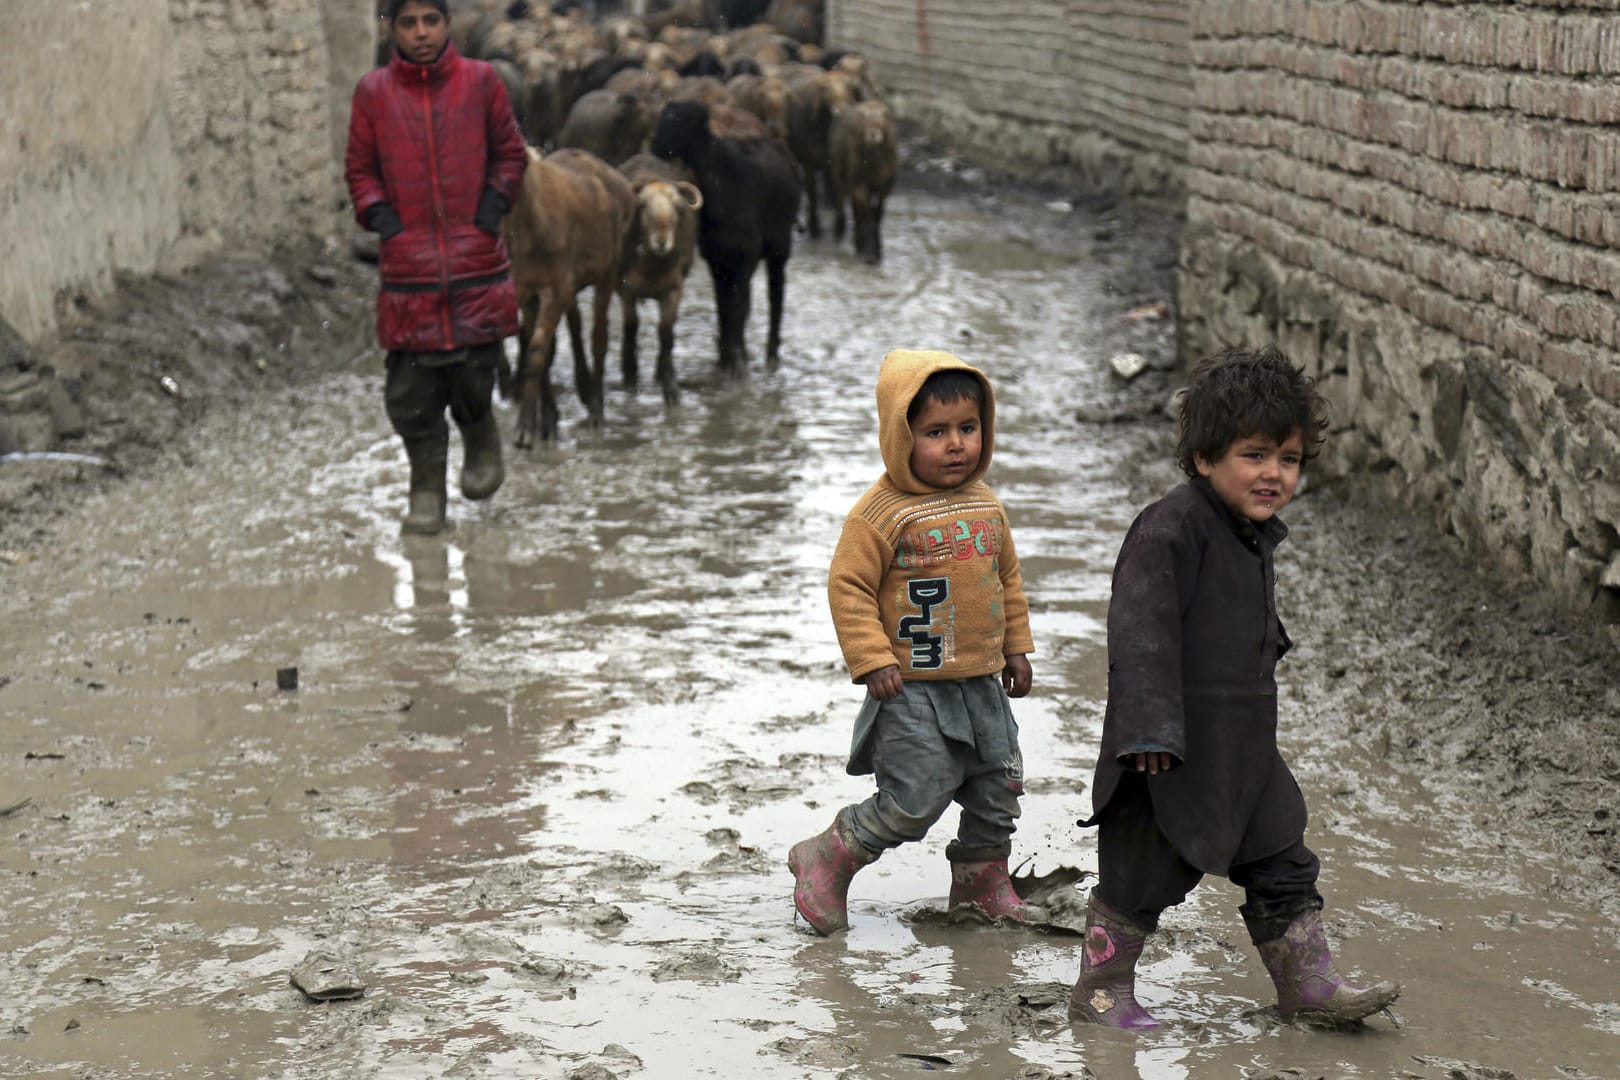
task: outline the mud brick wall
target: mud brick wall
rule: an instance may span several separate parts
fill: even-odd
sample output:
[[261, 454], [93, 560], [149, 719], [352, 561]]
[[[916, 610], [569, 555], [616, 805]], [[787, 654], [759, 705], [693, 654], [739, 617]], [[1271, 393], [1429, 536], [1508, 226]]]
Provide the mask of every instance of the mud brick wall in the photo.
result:
[[1320, 377], [1335, 405], [1336, 432], [1324, 465], [1365, 478], [1395, 497], [1425, 509], [1485, 561], [1547, 583], [1620, 622], [1620, 84], [1620, 1], [1540, 0], [1515, 4], [1386, 0], [1194, 0], [1191, 48], [1195, 71], [1179, 302], [1186, 355], [1273, 339]]
[[[117, 273], [183, 268], [210, 253], [269, 247], [285, 236], [333, 229], [342, 195], [332, 124], [370, 60], [372, 0], [5, 0], [7, 32], [0, 41], [0, 200], [0, 315], [27, 339], [38, 340], [57, 325], [73, 295], [106, 290]], [[329, 29], [343, 52], [328, 49]]]
[[831, 46], [858, 49], [871, 60], [878, 82], [899, 117], [970, 155], [1028, 173], [1057, 167], [1091, 187], [1178, 201], [1192, 84], [1188, 50], [1188, 0], [828, 0], [825, 37]]

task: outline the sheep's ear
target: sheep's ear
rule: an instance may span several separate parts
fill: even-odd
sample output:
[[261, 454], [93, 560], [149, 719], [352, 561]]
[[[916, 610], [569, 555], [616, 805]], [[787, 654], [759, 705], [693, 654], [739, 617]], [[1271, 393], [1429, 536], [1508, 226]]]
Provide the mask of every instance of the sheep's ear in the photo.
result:
[[694, 185], [685, 181], [676, 181], [673, 186], [694, 211], [701, 209], [704, 200], [701, 191]]

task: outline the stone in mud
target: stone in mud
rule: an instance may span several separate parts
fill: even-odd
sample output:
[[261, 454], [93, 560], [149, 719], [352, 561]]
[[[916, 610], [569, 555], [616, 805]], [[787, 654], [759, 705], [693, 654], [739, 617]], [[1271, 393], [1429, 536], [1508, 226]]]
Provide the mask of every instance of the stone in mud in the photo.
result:
[[308, 955], [291, 973], [290, 982], [312, 1001], [321, 1002], [356, 999], [364, 995], [365, 986], [356, 969], [350, 962], [326, 950], [316, 950]]

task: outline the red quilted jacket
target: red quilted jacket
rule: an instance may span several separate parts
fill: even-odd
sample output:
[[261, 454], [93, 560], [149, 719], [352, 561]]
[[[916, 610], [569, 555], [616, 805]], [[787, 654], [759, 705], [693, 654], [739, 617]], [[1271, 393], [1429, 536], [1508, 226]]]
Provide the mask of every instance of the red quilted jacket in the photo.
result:
[[399, 56], [362, 77], [354, 93], [344, 172], [357, 218], [365, 225], [367, 211], [382, 201], [393, 206], [405, 228], [381, 244], [377, 332], [379, 344], [387, 350], [445, 351], [498, 340], [517, 332], [519, 323], [509, 257], [502, 239], [473, 224], [484, 188], [491, 187], [512, 204], [517, 196], [528, 157], [501, 79], [489, 64], [461, 57], [453, 44], [448, 44], [437, 62], [422, 66]]

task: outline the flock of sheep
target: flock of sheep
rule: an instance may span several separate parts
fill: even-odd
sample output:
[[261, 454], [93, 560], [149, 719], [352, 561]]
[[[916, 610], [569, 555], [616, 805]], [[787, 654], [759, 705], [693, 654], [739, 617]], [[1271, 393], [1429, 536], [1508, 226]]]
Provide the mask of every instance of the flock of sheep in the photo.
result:
[[[831, 205], [834, 237], [841, 238], [852, 219], [855, 250], [870, 261], [881, 259], [881, 212], [899, 167], [895, 126], [860, 55], [831, 53], [819, 46], [821, 0], [674, 0], [646, 14], [591, 17], [580, 7], [551, 9], [518, 0], [452, 0], [451, 36], [462, 54], [491, 62], [505, 81], [530, 152], [523, 188], [504, 225], [522, 312], [518, 371], [502, 373], [502, 394], [519, 399], [518, 448], [556, 437], [558, 414], [550, 370], [560, 323], [566, 319], [575, 360], [576, 388], [593, 424], [602, 422], [610, 298], [618, 295], [623, 315], [622, 362], [626, 388], [637, 386], [637, 302], [655, 299], [659, 307], [656, 377], [667, 403], [678, 397], [671, 350], [684, 284], [696, 254], [710, 269], [717, 306], [719, 367], [735, 375], [749, 362], [745, 342], [753, 272], [765, 263], [770, 304], [766, 365], [778, 364], [786, 267], [796, 226], [820, 236], [821, 197]], [[578, 293], [592, 286], [592, 329], [589, 354], [584, 347]]]

